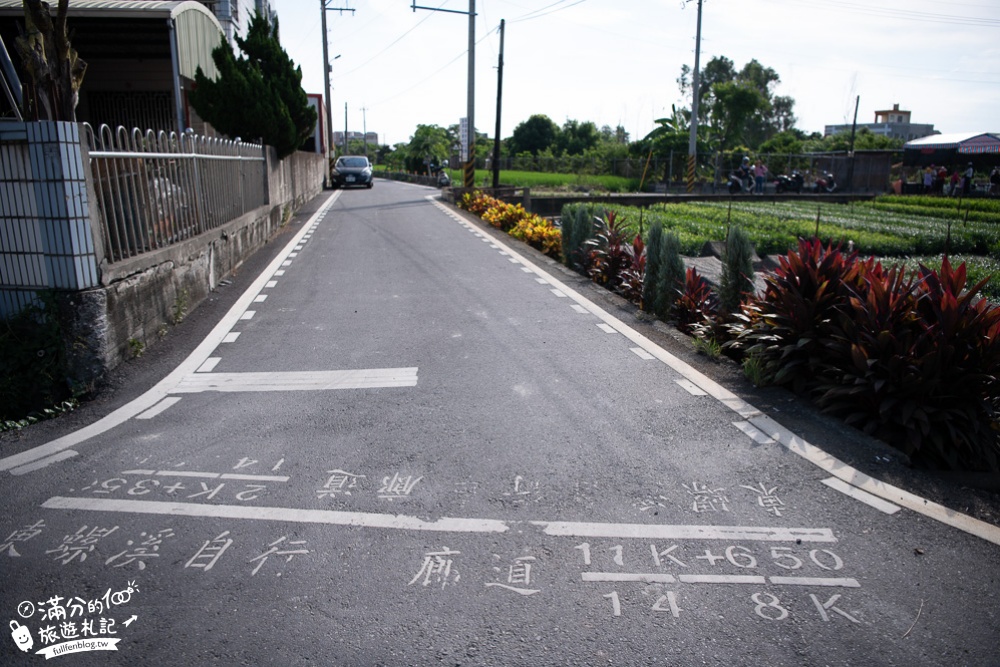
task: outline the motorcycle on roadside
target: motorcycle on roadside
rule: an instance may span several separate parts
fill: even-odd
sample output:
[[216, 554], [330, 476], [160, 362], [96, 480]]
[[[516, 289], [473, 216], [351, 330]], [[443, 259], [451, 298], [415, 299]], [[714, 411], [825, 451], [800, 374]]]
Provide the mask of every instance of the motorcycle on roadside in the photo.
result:
[[797, 193], [801, 193], [804, 186], [804, 178], [796, 169], [790, 176], [783, 174], [777, 176], [774, 182], [776, 193], [792, 192]]
[[832, 193], [836, 191], [837, 185], [835, 178], [831, 172], [824, 172], [821, 176], [816, 179], [813, 185], [813, 193]]

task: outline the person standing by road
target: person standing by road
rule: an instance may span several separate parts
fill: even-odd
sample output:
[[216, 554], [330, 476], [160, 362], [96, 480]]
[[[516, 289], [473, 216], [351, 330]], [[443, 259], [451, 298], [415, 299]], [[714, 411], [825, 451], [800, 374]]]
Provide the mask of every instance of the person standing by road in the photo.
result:
[[768, 170], [767, 168], [758, 157], [754, 165], [755, 187], [755, 194], [762, 195], [764, 192], [764, 185]]
[[962, 189], [963, 187], [963, 195], [967, 196], [971, 193], [972, 181], [974, 174], [973, 162], [969, 162], [963, 176]]

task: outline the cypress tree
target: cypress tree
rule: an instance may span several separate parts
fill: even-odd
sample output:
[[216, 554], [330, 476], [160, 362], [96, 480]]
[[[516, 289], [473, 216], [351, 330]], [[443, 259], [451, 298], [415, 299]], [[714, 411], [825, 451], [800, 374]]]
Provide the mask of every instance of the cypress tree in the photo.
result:
[[659, 295], [661, 264], [661, 250], [663, 235], [662, 224], [658, 220], [651, 225], [647, 236], [645, 272], [643, 277], [642, 302], [642, 310], [659, 315], [657, 305], [660, 300]]
[[669, 317], [676, 301], [680, 294], [685, 282], [685, 269], [680, 252], [681, 248], [679, 236], [674, 232], [670, 232], [663, 235], [661, 250], [658, 298], [655, 311], [660, 318], [665, 319]]
[[739, 227], [734, 225], [730, 230], [727, 240], [723, 260], [723, 266], [719, 292], [721, 309], [726, 313], [733, 313], [737, 311], [745, 295], [754, 293], [753, 247], [747, 233]]
[[307, 96], [301, 86], [302, 73], [279, 44], [277, 21], [271, 26], [257, 13], [250, 22], [246, 38], [235, 38], [242, 53], [238, 58], [224, 37], [211, 54], [220, 75], [214, 80], [207, 78], [199, 67], [196, 73], [196, 87], [189, 96], [192, 105], [201, 117], [222, 133], [230, 137], [238, 136], [251, 141], [260, 141], [275, 148], [279, 159], [291, 154], [311, 135], [317, 118], [316, 111], [309, 106]]

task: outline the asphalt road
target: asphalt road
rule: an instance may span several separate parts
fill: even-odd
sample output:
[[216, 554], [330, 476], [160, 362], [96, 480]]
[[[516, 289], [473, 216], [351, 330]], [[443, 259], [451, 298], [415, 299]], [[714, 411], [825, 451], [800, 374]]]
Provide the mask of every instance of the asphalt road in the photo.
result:
[[[224, 287], [95, 405], [1, 444], [0, 490], [6, 506], [0, 525], [0, 603], [11, 636], [0, 641], [0, 663], [41, 664], [43, 650], [65, 665], [951, 665], [1000, 665], [1000, 528], [879, 481], [909, 475], [890, 451], [765, 393], [758, 402], [731, 374], [696, 368], [675, 338], [512, 239], [436, 202], [432, 189], [379, 181], [373, 189], [325, 193]], [[975, 496], [978, 516], [991, 516], [990, 496]]]

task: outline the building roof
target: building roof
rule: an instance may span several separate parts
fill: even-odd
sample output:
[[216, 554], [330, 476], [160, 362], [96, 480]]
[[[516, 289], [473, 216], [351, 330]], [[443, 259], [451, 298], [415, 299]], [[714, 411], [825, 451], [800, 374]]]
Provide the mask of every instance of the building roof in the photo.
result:
[[1000, 135], [993, 133], [951, 133], [949, 134], [938, 134], [910, 141], [904, 145], [904, 149], [946, 149], [957, 148], [961, 153], [963, 147], [971, 147], [975, 145], [984, 144], [1000, 143]]
[[[193, 0], [69, 0], [68, 16], [72, 33], [71, 42], [83, 60], [102, 59], [170, 58], [169, 34], [165, 19], [173, 19], [176, 32], [179, 74], [193, 80], [198, 65], [210, 79], [218, 75], [210, 52], [220, 44], [222, 28], [212, 12], [202, 4]], [[0, 0], [0, 20], [9, 21], [23, 17], [23, 0]]]

